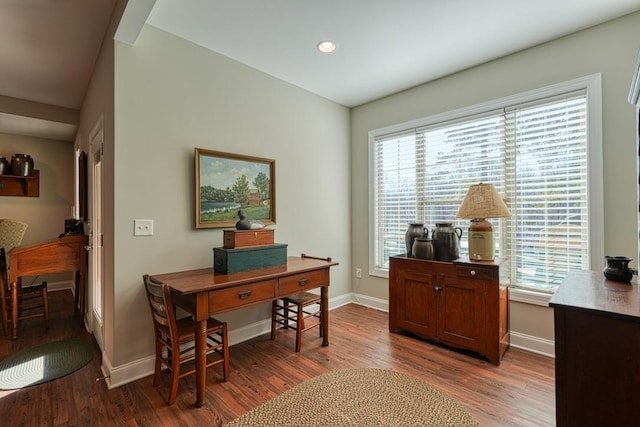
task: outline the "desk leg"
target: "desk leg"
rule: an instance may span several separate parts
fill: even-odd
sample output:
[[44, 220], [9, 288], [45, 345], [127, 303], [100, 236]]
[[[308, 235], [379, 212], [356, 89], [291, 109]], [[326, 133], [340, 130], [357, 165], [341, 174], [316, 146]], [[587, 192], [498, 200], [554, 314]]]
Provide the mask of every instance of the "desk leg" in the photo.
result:
[[323, 322], [322, 323], [323, 341], [322, 346], [329, 346], [329, 327], [328, 329], [329, 321], [328, 298], [328, 286], [321, 286], [321, 313]]
[[208, 292], [200, 292], [195, 296], [194, 325], [195, 347], [195, 357], [196, 395], [195, 407], [200, 407], [204, 405], [205, 401], [206, 371], [206, 358], [207, 326], [207, 322], [209, 317], [208, 296]]
[[193, 322], [194, 323], [195, 345], [196, 395], [195, 407], [200, 407], [204, 405], [204, 401], [206, 381], [206, 340], [207, 320], [206, 319]]
[[18, 282], [10, 282], [11, 304], [11, 339], [17, 339], [18, 312], [18, 286], [19, 286]]

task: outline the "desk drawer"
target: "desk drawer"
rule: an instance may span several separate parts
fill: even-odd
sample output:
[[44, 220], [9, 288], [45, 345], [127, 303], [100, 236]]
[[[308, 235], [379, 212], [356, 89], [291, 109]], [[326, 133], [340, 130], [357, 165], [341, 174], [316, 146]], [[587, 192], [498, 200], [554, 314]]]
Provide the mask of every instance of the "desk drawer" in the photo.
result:
[[472, 279], [487, 280], [492, 280], [497, 277], [497, 272], [491, 269], [474, 266], [461, 266], [457, 265], [456, 268], [456, 275]]
[[286, 295], [320, 287], [328, 283], [328, 274], [327, 276], [328, 269], [322, 269], [293, 275], [282, 278], [279, 279], [279, 295]]
[[275, 293], [277, 280], [271, 280], [219, 290], [209, 293], [209, 305], [210, 309], [213, 313], [225, 311], [266, 301], [270, 301], [275, 298]]

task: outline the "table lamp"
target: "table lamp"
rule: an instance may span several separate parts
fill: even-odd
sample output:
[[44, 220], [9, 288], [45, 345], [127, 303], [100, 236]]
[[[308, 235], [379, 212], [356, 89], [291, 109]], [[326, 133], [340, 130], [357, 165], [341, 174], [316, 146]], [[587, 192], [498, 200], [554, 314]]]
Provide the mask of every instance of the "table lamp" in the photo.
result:
[[487, 184], [480, 183], [470, 187], [459, 209], [456, 217], [463, 219], [471, 219], [471, 223], [468, 230], [469, 254], [470, 260], [494, 260], [495, 256], [495, 249], [493, 237], [493, 228], [491, 223], [485, 218], [501, 218], [511, 216], [510, 211], [496, 190], [493, 184]]

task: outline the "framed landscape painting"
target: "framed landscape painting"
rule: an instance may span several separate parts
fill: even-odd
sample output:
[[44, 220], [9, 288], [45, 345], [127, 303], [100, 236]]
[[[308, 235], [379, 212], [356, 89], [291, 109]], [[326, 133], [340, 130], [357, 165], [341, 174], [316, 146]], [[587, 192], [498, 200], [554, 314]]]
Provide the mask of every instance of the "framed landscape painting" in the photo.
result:
[[195, 228], [225, 228], [234, 227], [238, 219], [237, 214], [240, 209], [244, 210], [248, 219], [261, 221], [265, 224], [275, 224], [275, 160], [195, 148]]

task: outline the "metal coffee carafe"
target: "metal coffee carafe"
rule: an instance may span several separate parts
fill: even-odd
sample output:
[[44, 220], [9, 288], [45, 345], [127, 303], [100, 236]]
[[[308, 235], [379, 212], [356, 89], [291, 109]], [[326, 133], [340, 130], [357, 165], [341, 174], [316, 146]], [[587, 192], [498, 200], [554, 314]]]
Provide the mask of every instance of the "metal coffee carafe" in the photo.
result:
[[435, 255], [435, 260], [442, 261], [452, 261], [459, 258], [459, 247], [462, 234], [462, 228], [458, 227], [453, 227], [453, 223], [436, 223], [436, 227], [432, 233], [432, 237]]

